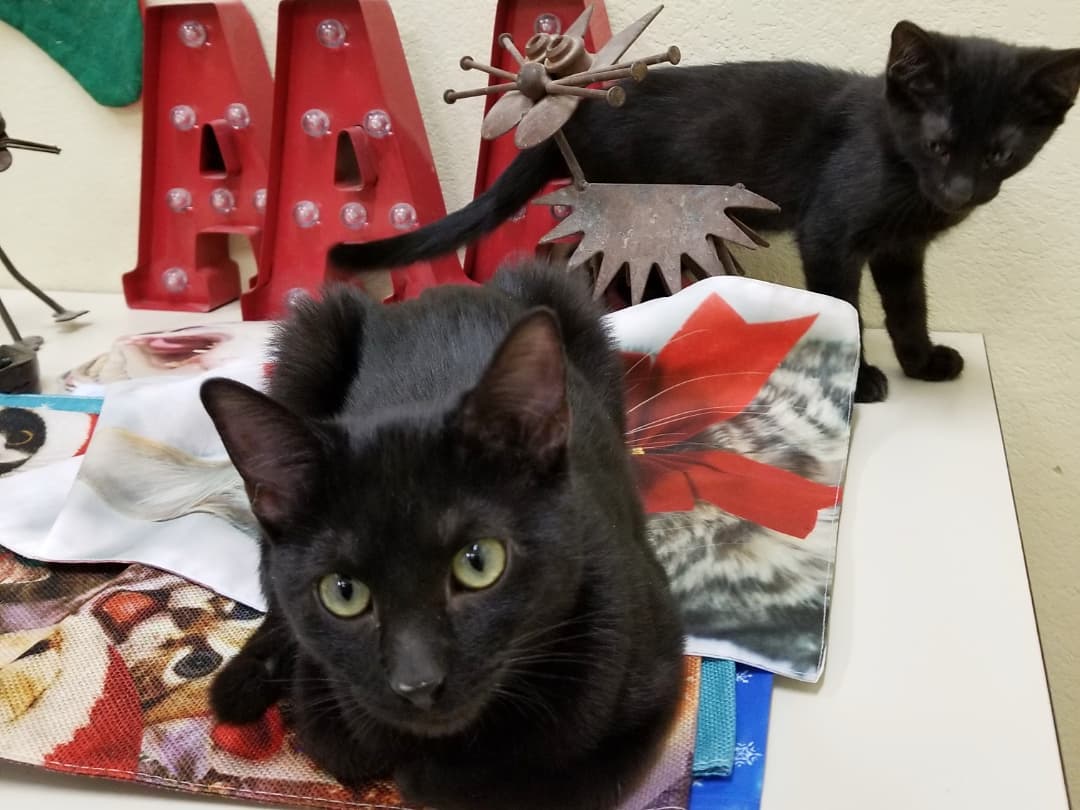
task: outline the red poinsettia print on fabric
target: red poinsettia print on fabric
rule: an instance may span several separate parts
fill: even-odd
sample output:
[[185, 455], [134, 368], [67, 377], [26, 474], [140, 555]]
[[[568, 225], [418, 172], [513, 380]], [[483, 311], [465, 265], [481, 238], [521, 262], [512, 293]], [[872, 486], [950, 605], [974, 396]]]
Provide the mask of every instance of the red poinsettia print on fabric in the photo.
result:
[[647, 513], [689, 511], [700, 501], [709, 502], [734, 515], [791, 536], [806, 538], [815, 527], [819, 510], [837, 504], [840, 488], [815, 482], [790, 472], [729, 451], [701, 447], [694, 439], [706, 429], [738, 415], [754, 400], [765, 382], [817, 319], [815, 315], [776, 322], [748, 323], [717, 294], [710, 295], [697, 308], [680, 329], [657, 353], [624, 352], [628, 439], [639, 487]]

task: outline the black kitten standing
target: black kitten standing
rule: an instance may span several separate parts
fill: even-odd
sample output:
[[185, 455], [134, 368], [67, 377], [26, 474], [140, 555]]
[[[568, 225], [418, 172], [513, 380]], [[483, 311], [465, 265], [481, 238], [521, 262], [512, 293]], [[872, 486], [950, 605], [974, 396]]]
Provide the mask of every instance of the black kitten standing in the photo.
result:
[[443, 287], [427, 291], [417, 300], [383, 308], [348, 287], [329, 292], [322, 303], [305, 303], [276, 335], [277, 361], [268, 397], [230, 380], [207, 381], [202, 398], [247, 488], [263, 533], [261, 574], [270, 609], [264, 625], [212, 685], [212, 705], [220, 719], [239, 724], [257, 719], [278, 697], [286, 697], [301, 748], [347, 785], [392, 775], [409, 798], [447, 810], [612, 809], [644, 774], [674, 716], [682, 685], [682, 631], [664, 573], [651, 552], [623, 441], [622, 368], [587, 291], [576, 276], [538, 266], [501, 274], [485, 287]]
[[[782, 206], [779, 217], [745, 217], [754, 228], [795, 230], [808, 288], [846, 300], [857, 307], [863, 265], [868, 264], [884, 305], [887, 328], [904, 373], [923, 380], [949, 380], [960, 374], [964, 361], [954, 349], [930, 343], [922, 261], [929, 242], [997, 195], [1002, 181], [1027, 166], [1062, 122], [1080, 87], [1080, 51], [1017, 47], [985, 39], [952, 37], [902, 22], [894, 28], [886, 73], [875, 78], [800, 62], [737, 63], [653, 71], [641, 85], [627, 84], [628, 103], [616, 111], [603, 104], [583, 104], [564, 130], [589, 180], [596, 182], [709, 184], [743, 184]], [[491, 230], [518, 210], [550, 180], [567, 173], [556, 146], [550, 142], [521, 154], [483, 196], [441, 221], [394, 239], [335, 248], [331, 258], [344, 268], [396, 266], [449, 251]], [[888, 394], [885, 374], [862, 361], [856, 397], [861, 401], [879, 401]]]

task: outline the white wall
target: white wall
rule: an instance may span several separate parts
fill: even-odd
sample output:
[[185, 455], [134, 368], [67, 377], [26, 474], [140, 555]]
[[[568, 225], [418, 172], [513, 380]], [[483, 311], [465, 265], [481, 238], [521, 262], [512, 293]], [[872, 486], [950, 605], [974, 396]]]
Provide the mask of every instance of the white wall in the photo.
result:
[[[1080, 548], [1075, 527], [1080, 525], [1080, 418], [1075, 404], [1080, 394], [1080, 108], [1030, 169], [1008, 183], [999, 198], [932, 249], [929, 274], [934, 328], [986, 333], [1056, 709], [1073, 786], [1080, 791], [1080, 634], [1074, 627], [1080, 611]], [[0, 23], [0, 107], [18, 136], [61, 143], [65, 153], [58, 158], [19, 153], [14, 167], [0, 178], [0, 240], [18, 264], [46, 287], [117, 290], [121, 274], [133, 266], [136, 246], [140, 108], [118, 110], [99, 108], [70, 77], [18, 33]], [[1075, 0], [1045, 0], [993, 5], [964, 0], [947, 3], [919, 0], [853, 5], [821, 0], [761, 0], [753, 3], [710, 0], [671, 0], [638, 46], [643, 54], [675, 42], [682, 48], [685, 64], [745, 58], [800, 58], [871, 71], [882, 68], [892, 24], [904, 17], [938, 30], [988, 35], [1033, 44], [1080, 48], [1080, 11]], [[435, 27], [430, 0], [392, 0], [450, 209], [461, 206], [471, 195], [482, 103], [461, 102], [449, 108], [440, 98], [446, 86], [470, 84], [455, 66], [461, 54], [487, 57], [495, 0], [463, 0], [437, 4], [452, 24]], [[789, 281], [798, 280], [797, 263], [787, 242], [747, 262], [756, 275]], [[273, 62], [276, 1], [248, 0]], [[613, 28], [620, 28], [648, 9], [654, 0], [607, 0]], [[867, 295], [868, 323], [882, 322], [876, 299]]]

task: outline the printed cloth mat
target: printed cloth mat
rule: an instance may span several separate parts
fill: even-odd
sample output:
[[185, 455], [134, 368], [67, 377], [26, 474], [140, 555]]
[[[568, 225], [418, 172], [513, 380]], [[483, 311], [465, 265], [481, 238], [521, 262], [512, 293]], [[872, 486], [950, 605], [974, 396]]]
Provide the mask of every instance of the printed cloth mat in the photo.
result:
[[[0, 542], [14, 553], [0, 559], [0, 757], [52, 767], [264, 800], [331, 806], [339, 804], [401, 806], [390, 785], [375, 785], [361, 795], [347, 794], [294, 751], [277, 715], [270, 714], [257, 730], [215, 727], [206, 710], [205, 685], [257, 625], [263, 604], [255, 576], [254, 526], [236, 476], [196, 396], [206, 376], [230, 376], [257, 385], [265, 378], [267, 324], [240, 324], [129, 338], [66, 378], [70, 391], [107, 394], [92, 440], [81, 458], [45, 453], [50, 441], [18, 451], [0, 477]], [[858, 323], [853, 309], [833, 299], [741, 278], [720, 278], [609, 316], [625, 358], [630, 445], [654, 546], [667, 569], [692, 635], [686, 648], [690, 654], [730, 658], [802, 680], [817, 680], [824, 665], [828, 605], [858, 353]], [[690, 657], [693, 682], [658, 777], [627, 809], [686, 807], [696, 719], [696, 662]]]
[[[261, 614], [182, 578], [141, 565], [41, 565], [0, 550], [0, 758], [59, 771], [147, 783], [170, 788], [232, 796], [257, 801], [316, 807], [406, 807], [390, 782], [378, 782], [356, 792], [343, 788], [300, 753], [275, 708], [260, 723], [242, 727], [216, 724], [209, 712], [207, 690], [215, 673], [236, 653], [261, 621]], [[685, 695], [662, 756], [640, 787], [619, 806], [624, 810], [663, 810], [688, 807], [699, 688], [699, 658], [687, 657]]]

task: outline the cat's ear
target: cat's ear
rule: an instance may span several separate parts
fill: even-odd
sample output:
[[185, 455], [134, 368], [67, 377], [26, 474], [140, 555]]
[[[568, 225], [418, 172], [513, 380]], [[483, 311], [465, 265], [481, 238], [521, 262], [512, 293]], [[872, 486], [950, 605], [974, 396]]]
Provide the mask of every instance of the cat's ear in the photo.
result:
[[945, 81], [945, 62], [931, 34], [909, 21], [900, 21], [893, 29], [886, 73], [888, 82], [894, 88], [916, 97], [926, 96], [941, 91]]
[[564, 459], [570, 429], [570, 411], [567, 399], [565, 354], [559, 325], [553, 312], [545, 308], [537, 308], [527, 313], [513, 326], [475, 388], [466, 395], [458, 413], [459, 428], [482, 447], [499, 455], [523, 453], [541, 471], [552, 469]]
[[1075, 103], [1080, 87], [1080, 49], [1070, 49], [1045, 52], [1034, 56], [1034, 69], [1028, 85], [1036, 100], [1042, 102], [1058, 114], [1063, 114]]
[[200, 397], [224, 444], [229, 456], [244, 482], [255, 515], [271, 535], [286, 528], [303, 507], [312, 487], [320, 457], [319, 441], [298, 416], [267, 396], [239, 382], [222, 377], [205, 381], [200, 388]]

